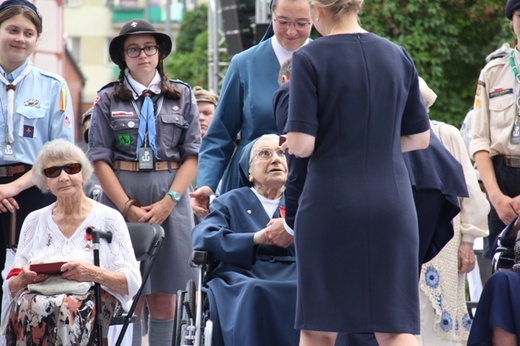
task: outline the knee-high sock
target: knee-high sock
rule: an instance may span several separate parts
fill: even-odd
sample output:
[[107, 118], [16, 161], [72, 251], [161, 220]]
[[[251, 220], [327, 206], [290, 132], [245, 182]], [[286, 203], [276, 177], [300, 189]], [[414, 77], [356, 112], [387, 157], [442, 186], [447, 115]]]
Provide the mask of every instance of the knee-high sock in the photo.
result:
[[134, 323], [133, 322], [132, 327], [133, 329], [132, 346], [141, 346], [142, 338], [142, 321], [138, 321]]
[[174, 325], [174, 319], [164, 320], [157, 320], [150, 318], [149, 325], [149, 329], [148, 338], [150, 346], [159, 346], [172, 345], [172, 341]]

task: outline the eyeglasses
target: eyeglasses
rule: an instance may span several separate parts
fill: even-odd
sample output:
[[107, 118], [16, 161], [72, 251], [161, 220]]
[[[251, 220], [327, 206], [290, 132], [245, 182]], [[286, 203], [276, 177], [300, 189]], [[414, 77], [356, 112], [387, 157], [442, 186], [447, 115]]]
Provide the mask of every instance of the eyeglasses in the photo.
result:
[[152, 46], [147, 46], [143, 48], [132, 47], [125, 50], [126, 54], [131, 58], [137, 58], [141, 54], [141, 50], [145, 52], [146, 56], [152, 56], [156, 54], [157, 54], [159, 45], [154, 45]]
[[284, 151], [281, 149], [272, 150], [268, 149], [263, 149], [257, 152], [256, 152], [255, 156], [256, 156], [262, 160], [268, 160], [272, 159], [275, 154], [279, 157], [277, 158], [284, 159], [285, 161], [286, 157]]
[[55, 166], [47, 168], [43, 170], [44, 175], [48, 178], [55, 178], [61, 175], [63, 169], [67, 174], [71, 175], [79, 173], [81, 171], [82, 165], [79, 163], [71, 163], [66, 165], [60, 166]]
[[309, 21], [304, 21], [302, 20], [293, 22], [283, 19], [274, 18], [273, 21], [279, 23], [277, 24], [281, 27], [280, 28], [286, 29], [290, 27], [290, 26], [294, 26], [296, 30], [297, 29], [306, 29], [312, 23]]

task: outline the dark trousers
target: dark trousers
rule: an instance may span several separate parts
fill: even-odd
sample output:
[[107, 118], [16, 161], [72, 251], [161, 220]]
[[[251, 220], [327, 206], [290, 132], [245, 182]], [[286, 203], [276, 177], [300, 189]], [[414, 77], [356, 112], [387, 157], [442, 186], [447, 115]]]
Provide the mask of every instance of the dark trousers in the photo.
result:
[[[28, 214], [33, 211], [49, 205], [56, 200], [55, 196], [51, 194], [44, 194], [38, 188], [34, 186], [20, 193], [18, 196], [14, 197], [21, 208], [16, 212], [16, 226], [17, 234], [16, 243], [17, 245], [22, 224]], [[6, 249], [9, 244], [9, 234], [11, 214], [9, 213], [0, 213], [0, 266], [3, 270], [6, 259]], [[0, 178], [0, 184], [4, 184], [9, 183], [19, 178], [23, 173], [10, 177]], [[4, 293], [0, 289], [0, 302]]]
[[[511, 167], [504, 165], [502, 157], [498, 156], [493, 159], [493, 163], [498, 186], [503, 194], [513, 198], [520, 195], [520, 168]], [[496, 239], [498, 235], [506, 226], [500, 219], [494, 207], [491, 205], [490, 213], [488, 214], [489, 236], [484, 238], [483, 258], [492, 259], [496, 244]]]

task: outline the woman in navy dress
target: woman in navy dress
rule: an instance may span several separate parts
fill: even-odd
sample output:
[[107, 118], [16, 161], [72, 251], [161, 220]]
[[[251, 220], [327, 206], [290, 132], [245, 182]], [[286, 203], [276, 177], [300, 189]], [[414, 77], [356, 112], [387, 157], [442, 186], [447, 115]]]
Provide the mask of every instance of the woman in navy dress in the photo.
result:
[[295, 220], [295, 242], [297, 254], [298, 280], [296, 327], [301, 330], [301, 345], [333, 345], [337, 332], [360, 333], [374, 333], [380, 345], [418, 345], [414, 334], [420, 334], [418, 290], [418, 226], [410, 182], [401, 152], [427, 148], [429, 140], [429, 123], [427, 111], [421, 97], [418, 77], [413, 61], [404, 49], [359, 27], [358, 14], [362, 4], [360, 0], [331, 0], [325, 6], [323, 0], [311, 0], [311, 16], [316, 28], [324, 37], [310, 43], [293, 54], [287, 141], [289, 153], [301, 157], [309, 157], [308, 171]]

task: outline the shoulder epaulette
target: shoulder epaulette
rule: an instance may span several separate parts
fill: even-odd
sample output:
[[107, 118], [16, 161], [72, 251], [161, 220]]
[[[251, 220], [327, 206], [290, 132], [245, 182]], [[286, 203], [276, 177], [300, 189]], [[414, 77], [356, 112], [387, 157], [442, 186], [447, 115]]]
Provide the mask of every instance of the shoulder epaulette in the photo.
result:
[[97, 91], [98, 93], [104, 89], [119, 84], [119, 81], [112, 81], [104, 85]]

